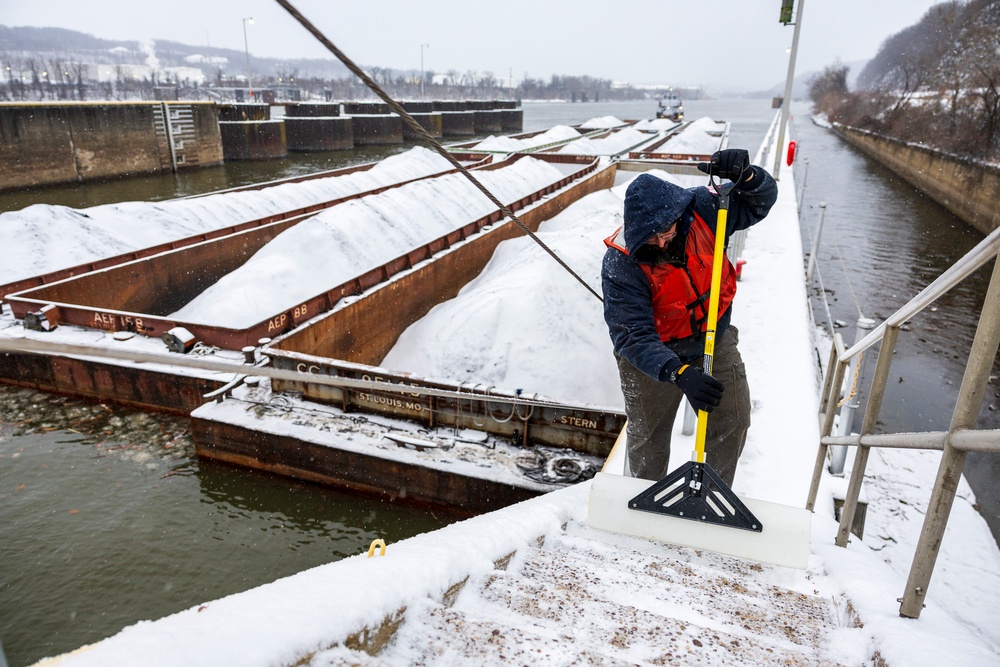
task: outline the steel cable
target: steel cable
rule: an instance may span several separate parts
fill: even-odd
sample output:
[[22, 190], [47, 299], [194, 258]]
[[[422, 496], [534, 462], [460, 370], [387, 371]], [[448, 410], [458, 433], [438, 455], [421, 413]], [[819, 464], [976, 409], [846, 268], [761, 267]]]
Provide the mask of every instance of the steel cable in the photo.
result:
[[854, 304], [858, 312], [858, 317], [863, 318], [864, 316], [858, 297], [853, 287], [840, 247], [836, 242], [832, 243], [837, 252], [837, 258], [839, 261], [850, 292], [854, 301]]
[[463, 165], [433, 137], [372, 79], [345, 54], [341, 51], [317, 28], [286, 0], [276, 0], [284, 9], [315, 37], [338, 59], [370, 89], [389, 106], [391, 110], [402, 118], [403, 122], [429, 144], [442, 156], [446, 159], [511, 220], [519, 226], [527, 235], [599, 300], [603, 302], [603, 298], [593, 288], [542, 241], [505, 205], [472, 175], [470, 171]]

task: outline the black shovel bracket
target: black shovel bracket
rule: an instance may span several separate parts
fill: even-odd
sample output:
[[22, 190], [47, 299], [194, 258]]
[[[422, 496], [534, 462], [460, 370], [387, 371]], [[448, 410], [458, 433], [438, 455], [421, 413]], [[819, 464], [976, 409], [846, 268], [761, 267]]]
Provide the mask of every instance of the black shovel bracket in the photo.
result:
[[647, 512], [756, 532], [762, 532], [762, 524], [708, 464], [691, 461], [682, 466], [629, 501], [629, 509]]

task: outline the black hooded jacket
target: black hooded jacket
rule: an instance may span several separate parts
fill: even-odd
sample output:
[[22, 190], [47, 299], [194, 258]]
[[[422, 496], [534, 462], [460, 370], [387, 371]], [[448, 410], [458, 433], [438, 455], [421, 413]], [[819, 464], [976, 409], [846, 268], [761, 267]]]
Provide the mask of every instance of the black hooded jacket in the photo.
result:
[[[716, 192], [706, 187], [682, 188], [650, 174], [640, 174], [627, 188], [624, 207], [624, 239], [628, 254], [609, 247], [603, 260], [602, 279], [605, 317], [616, 354], [622, 356], [638, 369], [656, 380], [664, 381], [684, 362], [698, 356], [703, 348], [703, 335], [671, 342], [669, 346], [660, 339], [654, 321], [651, 286], [639, 263], [659, 261], [644, 246], [651, 236], [665, 230], [676, 220], [681, 247], [688, 233], [696, 211], [715, 234], [719, 198]], [[777, 183], [763, 168], [754, 166], [754, 176], [735, 186], [728, 184], [722, 187], [732, 188], [727, 220], [726, 245], [732, 233], [751, 227], [765, 217], [777, 198]], [[717, 338], [728, 328], [732, 308], [718, 315]]]

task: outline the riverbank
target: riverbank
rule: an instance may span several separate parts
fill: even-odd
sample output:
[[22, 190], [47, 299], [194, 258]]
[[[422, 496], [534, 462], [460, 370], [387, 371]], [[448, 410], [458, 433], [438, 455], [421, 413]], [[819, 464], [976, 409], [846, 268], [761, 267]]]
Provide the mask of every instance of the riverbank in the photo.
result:
[[906, 142], [890, 137], [839, 124], [832, 124], [833, 130], [843, 139], [906, 180], [922, 192], [982, 233], [987, 234], [1000, 227], [1000, 208], [996, 205], [1000, 197], [1000, 165], [983, 162], [948, 154], [923, 145]]

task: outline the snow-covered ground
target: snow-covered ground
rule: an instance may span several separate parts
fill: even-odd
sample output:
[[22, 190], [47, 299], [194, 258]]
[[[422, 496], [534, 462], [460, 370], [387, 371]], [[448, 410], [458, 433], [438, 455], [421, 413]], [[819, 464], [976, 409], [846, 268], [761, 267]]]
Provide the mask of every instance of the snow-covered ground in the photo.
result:
[[[1000, 551], [973, 506], [973, 494], [962, 483], [920, 620], [898, 618], [898, 603], [941, 453], [893, 451], [873, 454], [866, 480], [869, 502], [866, 536], [841, 549], [834, 546], [833, 496], [844, 484], [844, 479], [824, 476], [813, 518], [812, 555], [806, 572], [768, 566], [746, 567], [705, 554], [596, 531], [586, 527], [588, 482], [390, 546], [386, 557], [367, 559], [363, 555], [316, 568], [238, 595], [207, 603], [156, 622], [140, 622], [103, 642], [63, 657], [57, 664], [242, 665], [298, 664], [333, 665], [360, 658], [339, 643], [362, 627], [372, 627], [409, 609], [397, 643], [365, 664], [411, 664], [416, 655], [413, 643], [443, 641], [427, 606], [467, 576], [470, 582], [455, 604], [462, 612], [486, 616], [494, 602], [475, 590], [496, 574], [496, 562], [516, 551], [507, 572], [527, 576], [536, 557], [554, 563], [570, 552], [592, 553], [608, 567], [542, 590], [548, 595], [586, 583], [600, 595], [636, 609], [653, 609], [685, 624], [740, 634], [741, 628], [706, 619], [706, 610], [754, 603], [773, 625], [783, 616], [780, 609], [747, 592], [772, 587], [835, 601], [845, 617], [858, 617], [827, 630], [809, 664], [870, 664], [876, 654], [886, 665], [1000, 665], [1000, 626], [995, 620], [1000, 591]], [[734, 488], [739, 495], [802, 507], [818, 443], [818, 376], [812, 326], [807, 314], [794, 181], [790, 169], [782, 172], [779, 200], [771, 215], [749, 233], [744, 254], [747, 263], [733, 308], [753, 396], [753, 422]], [[488, 361], [522, 356], [554, 377], [580, 369], [574, 385], [607, 384], [592, 400], [613, 403], [617, 382], [609, 365], [609, 345], [595, 344], [603, 326], [596, 300], [542, 257], [527, 243], [503, 243], [488, 270], [452, 303], [439, 306], [396, 347], [424, 349], [438, 332], [473, 322], [481, 329], [453, 342], [456, 360], [436, 355], [421, 373], [456, 375], [466, 363], [478, 373], [493, 373], [498, 384], [526, 382], [510, 364]], [[621, 182], [616, 189], [587, 197], [539, 230], [588, 281], [597, 286], [604, 233], [618, 225]], [[567, 631], [580, 642], [601, 643], [609, 625], [619, 626], [590, 595], [536, 600], [577, 610]], [[490, 647], [481, 664], [504, 664], [504, 654], [525, 663], [524, 644], [497, 631], [485, 635]], [[677, 568], [683, 585], [655, 584], [622, 573], [647, 571], [658, 562]], [[535, 616], [510, 612], [505, 620], [529, 634], [550, 632]], [[641, 650], [607, 641], [617, 660], [646, 663]], [[687, 459], [691, 438], [675, 433], [674, 466]], [[567, 664], [570, 654], [531, 653], [534, 664]], [[574, 337], [557, 332], [535, 340], [538, 331], [561, 320], [572, 325]], [[734, 598], [714, 586], [722, 579], [745, 590]], [[696, 664], [734, 665], [730, 654]], [[785, 628], [791, 633], [813, 621], [801, 616]], [[479, 310], [461, 300], [471, 296], [490, 305]], [[748, 664], [780, 664], [780, 641], [771, 662], [749, 660]], [[514, 329], [540, 349], [526, 351]], [[553, 555], [536, 554], [539, 535]], [[548, 299], [547, 288], [564, 293], [565, 300]], [[506, 278], [492, 281], [488, 275], [501, 267]]]

